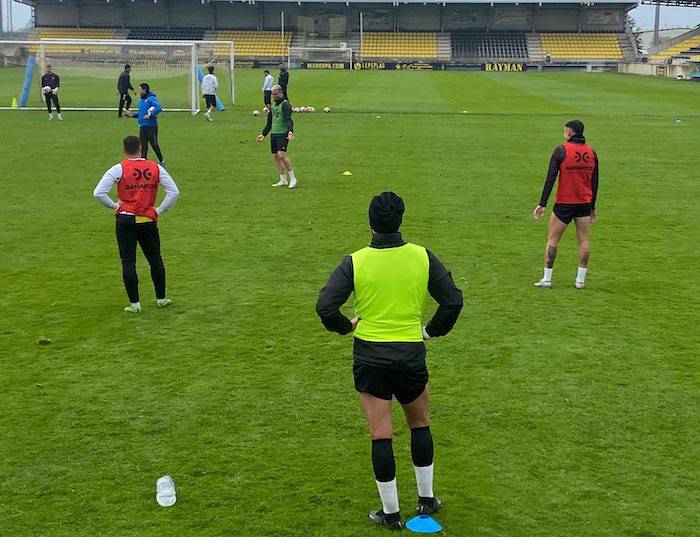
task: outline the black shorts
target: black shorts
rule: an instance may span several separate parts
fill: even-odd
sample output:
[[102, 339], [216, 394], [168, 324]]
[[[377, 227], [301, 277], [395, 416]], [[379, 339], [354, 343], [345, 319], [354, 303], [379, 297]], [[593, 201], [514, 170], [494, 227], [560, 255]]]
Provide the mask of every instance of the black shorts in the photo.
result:
[[275, 155], [278, 151], [282, 151], [286, 152], [289, 141], [286, 134], [272, 134], [270, 137], [271, 147], [271, 152]]
[[557, 218], [567, 225], [575, 218], [590, 216], [592, 211], [591, 203], [573, 204], [556, 203], [553, 208], [553, 212]]
[[204, 95], [204, 97], [206, 104], [207, 109], [211, 108], [216, 106], [216, 96], [214, 95], [210, 95], [206, 94], [208, 95]]
[[395, 397], [399, 403], [403, 405], [411, 403], [423, 393], [428, 382], [428, 373], [424, 357], [422, 360], [394, 366], [381, 366], [367, 364], [355, 361], [353, 368], [356, 391], [369, 394], [381, 399], [390, 400]]
[[264, 104], [267, 105], [271, 105], [271, 91], [264, 91]]

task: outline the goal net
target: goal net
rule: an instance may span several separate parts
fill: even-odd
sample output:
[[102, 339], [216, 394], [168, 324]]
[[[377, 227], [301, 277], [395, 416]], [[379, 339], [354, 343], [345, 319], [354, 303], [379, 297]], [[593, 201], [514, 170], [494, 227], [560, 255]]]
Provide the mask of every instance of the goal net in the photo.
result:
[[353, 50], [349, 48], [313, 47], [290, 47], [288, 53], [288, 65], [290, 68], [294, 65], [310, 63], [352, 64], [353, 59]]
[[219, 82], [218, 96], [222, 106], [234, 105], [234, 43], [229, 41], [169, 41], [52, 39], [37, 41], [0, 41], [0, 68], [9, 84], [3, 84], [0, 89], [10, 95], [0, 94], [0, 108], [11, 108], [15, 104], [20, 108], [36, 109], [45, 106], [40, 81], [48, 66], [60, 77], [59, 95], [62, 108], [66, 110], [117, 110], [118, 104], [117, 79], [127, 63], [131, 68], [131, 82], [138, 95], [139, 83], [148, 83], [165, 110], [197, 113], [203, 105], [200, 81], [208, 66], [212, 66]]

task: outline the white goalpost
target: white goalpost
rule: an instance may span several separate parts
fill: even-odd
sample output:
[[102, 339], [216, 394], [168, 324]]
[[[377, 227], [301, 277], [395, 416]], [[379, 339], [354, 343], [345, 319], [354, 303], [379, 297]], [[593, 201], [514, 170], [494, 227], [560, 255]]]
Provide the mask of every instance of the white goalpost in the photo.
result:
[[[20, 109], [30, 110], [43, 109], [40, 79], [49, 64], [60, 79], [60, 95], [62, 108], [66, 110], [116, 110], [118, 106], [117, 79], [127, 63], [131, 66], [131, 82], [137, 92], [139, 83], [148, 83], [152, 91], [157, 94], [165, 111], [187, 111], [195, 114], [199, 112], [202, 98], [200, 81], [208, 66], [214, 66], [219, 83], [218, 98], [222, 107], [235, 104], [235, 56], [234, 43], [230, 41], [174, 41], [67, 39], [46, 39], [37, 41], [0, 41], [0, 67], [15, 67], [19, 78], [15, 96], [0, 96], [0, 109]], [[6, 106], [11, 101], [18, 106]]]
[[353, 60], [353, 53], [352, 49], [345, 47], [290, 47], [288, 50], [288, 68], [291, 68], [293, 63], [305, 63], [314, 62], [351, 64]]

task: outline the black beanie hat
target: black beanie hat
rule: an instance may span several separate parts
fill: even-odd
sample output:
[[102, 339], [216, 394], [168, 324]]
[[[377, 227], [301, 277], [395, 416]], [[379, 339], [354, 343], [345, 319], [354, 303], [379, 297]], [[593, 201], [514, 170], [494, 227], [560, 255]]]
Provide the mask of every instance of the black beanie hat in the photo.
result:
[[397, 232], [402, 222], [402, 217], [405, 209], [403, 201], [399, 196], [392, 192], [383, 192], [373, 198], [369, 207], [369, 219], [371, 228], [378, 233], [393, 233]]

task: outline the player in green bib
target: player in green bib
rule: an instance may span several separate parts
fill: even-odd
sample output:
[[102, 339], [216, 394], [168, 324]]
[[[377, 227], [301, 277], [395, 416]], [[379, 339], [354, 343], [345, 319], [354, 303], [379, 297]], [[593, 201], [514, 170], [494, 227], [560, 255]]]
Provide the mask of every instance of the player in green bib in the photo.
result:
[[[396, 530], [403, 527], [399, 506], [392, 441], [393, 432], [391, 403], [393, 396], [402, 405], [411, 434], [411, 449], [418, 490], [418, 513], [430, 515], [443, 505], [433, 494], [433, 440], [429, 425], [429, 395], [425, 340], [445, 335], [452, 329], [463, 307], [462, 293], [456, 286], [450, 273], [432, 252], [421, 246], [405, 242], [399, 232], [404, 210], [403, 200], [392, 192], [385, 192], [373, 198], [368, 212], [373, 239], [370, 245], [344, 258], [320, 293], [316, 308], [325, 328], [343, 335], [354, 333], [354, 369], [355, 386], [367, 419], [372, 440], [372, 462], [383, 509], [371, 512], [369, 516], [376, 523]], [[423, 327], [422, 317], [425, 300], [428, 293], [440, 304], [433, 318]], [[355, 318], [351, 320], [341, 313], [340, 308], [354, 292]]]
[[[292, 107], [284, 96], [282, 89], [279, 85], [274, 85], [271, 94], [273, 101], [269, 109], [266, 126], [256, 140], [261, 143], [269, 133], [270, 137], [272, 154], [280, 174], [280, 180], [271, 186], [275, 187], [286, 186], [290, 189], [296, 188], [298, 182], [293, 170], [291, 162], [287, 155], [287, 148], [289, 143], [294, 137], [294, 127], [292, 119]], [[289, 183], [287, 179], [287, 173], [289, 177]]]

